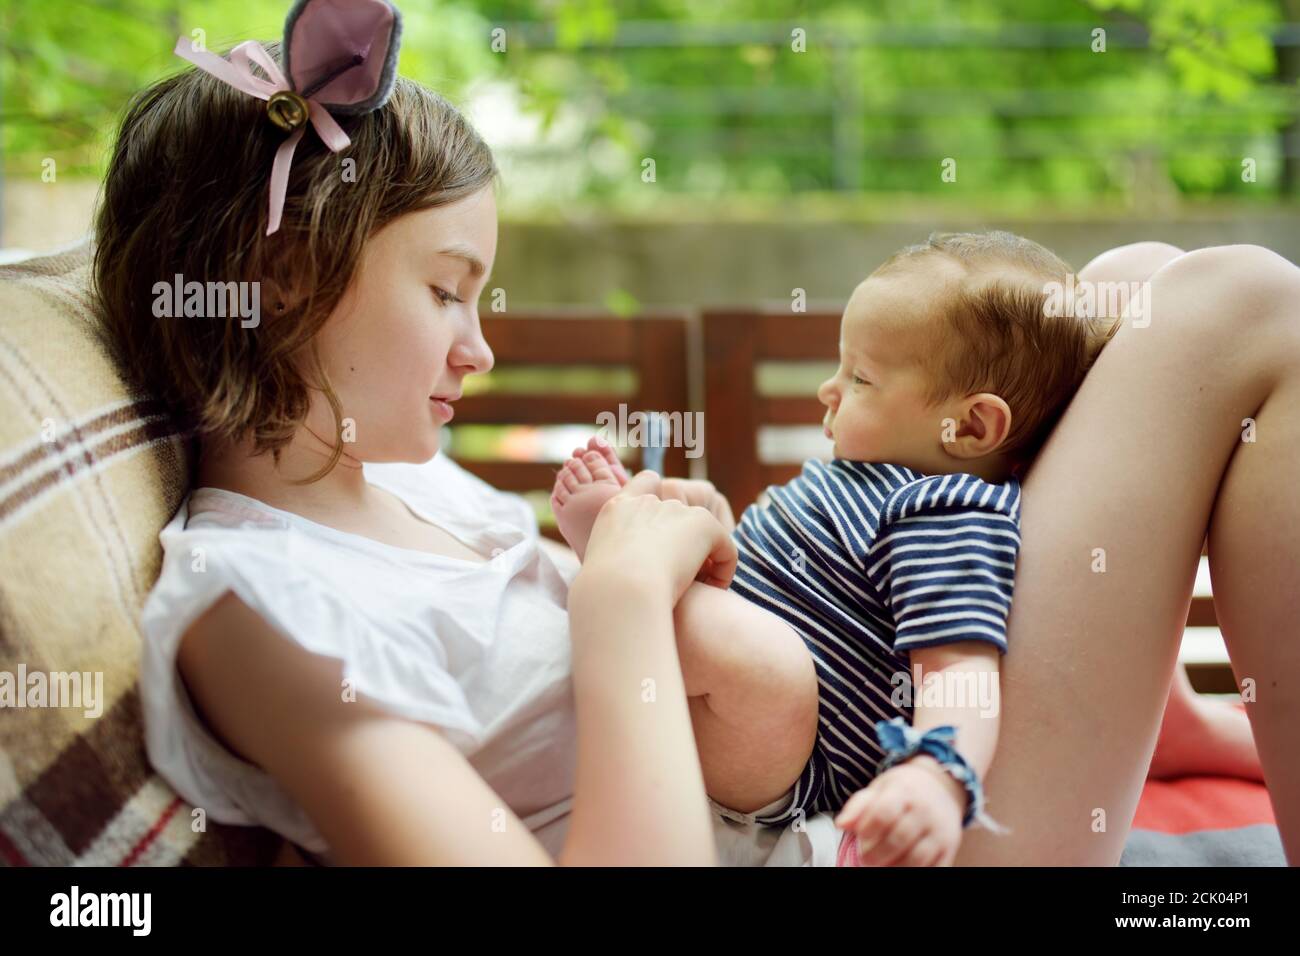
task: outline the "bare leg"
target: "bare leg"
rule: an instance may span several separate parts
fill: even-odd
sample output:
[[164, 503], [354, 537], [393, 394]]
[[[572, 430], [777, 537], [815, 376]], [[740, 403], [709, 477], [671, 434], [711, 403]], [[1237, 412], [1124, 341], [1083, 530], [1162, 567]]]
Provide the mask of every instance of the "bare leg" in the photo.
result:
[[818, 729], [818, 684], [811, 654], [801, 638], [781, 619], [731, 591], [695, 583], [677, 604], [675, 619], [679, 655], [707, 792], [714, 801], [737, 811], [750, 812], [775, 801], [794, 785], [810, 757]]
[[[1262, 770], [1246, 711], [1234, 703], [1200, 696], [1194, 691], [1183, 667], [1176, 667], [1149, 771], [1150, 778], [1169, 778], [1194, 774], [1227, 775], [1262, 781]], [[1155, 272], [1185, 251], [1161, 242], [1139, 242], [1108, 251], [1088, 263], [1079, 273], [1079, 280], [1120, 283], [1123, 288], [1134, 282], [1148, 282]]]
[[1183, 667], [1176, 667], [1154, 754], [1148, 775], [1153, 778], [1168, 778], [1195, 774], [1230, 776], [1262, 781], [1263, 773], [1247, 712], [1236, 703], [1203, 697], [1194, 691]]
[[[1300, 463], [1300, 427], [1295, 410], [1300, 409], [1300, 369], [1291, 350], [1291, 362], [1276, 375], [1270, 395], [1253, 414], [1249, 408], [1237, 416], [1238, 435], [1244, 430], [1240, 420], [1254, 418], [1254, 442], [1238, 441], [1231, 466], [1224, 477], [1210, 525], [1209, 558], [1216, 611], [1250, 721], [1289, 863], [1300, 864], [1300, 751], [1295, 734], [1300, 722], [1300, 589], [1300, 501], [1295, 470]], [[1300, 326], [1300, 283], [1277, 305], [1290, 310], [1293, 329]]]
[[[1300, 720], [1300, 645], [1297, 641], [1300, 505], [1291, 477], [1300, 469], [1300, 423], [1288, 412], [1300, 404], [1300, 270], [1266, 249], [1237, 245], [1187, 253], [1158, 271], [1152, 279], [1149, 325], [1126, 322], [1103, 352], [1024, 482], [1022, 544], [1003, 675], [1003, 728], [987, 782], [990, 812], [1013, 829], [1007, 836], [967, 830], [958, 864], [1116, 864], [1122, 851], [1161, 723], [1202, 541], [1208, 527], [1224, 630], [1239, 676], [1256, 676], [1260, 697], [1250, 713], [1284, 843], [1292, 860], [1300, 860], [1300, 770], [1286, 736]], [[1241, 420], [1250, 416], [1257, 422], [1257, 442], [1243, 445]], [[1099, 548], [1104, 549], [1106, 573], [1093, 573]]]

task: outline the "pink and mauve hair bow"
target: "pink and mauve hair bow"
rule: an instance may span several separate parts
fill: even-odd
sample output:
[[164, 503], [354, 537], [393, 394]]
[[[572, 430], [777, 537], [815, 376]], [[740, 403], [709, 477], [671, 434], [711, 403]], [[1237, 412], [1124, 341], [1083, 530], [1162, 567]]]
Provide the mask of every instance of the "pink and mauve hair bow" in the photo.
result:
[[[190, 38], [179, 37], [173, 52], [240, 91], [267, 101], [267, 115], [275, 125], [290, 133], [274, 156], [270, 182], [268, 236], [280, 228], [292, 157], [309, 121], [330, 151], [338, 152], [350, 144], [350, 139], [330, 114], [359, 115], [382, 107], [394, 86], [401, 33], [401, 15], [388, 0], [297, 0], [287, 16], [283, 46], [284, 74], [257, 41], [245, 41], [233, 49], [228, 60], [205, 50], [196, 50]], [[252, 73], [253, 63], [267, 73], [268, 81]]]

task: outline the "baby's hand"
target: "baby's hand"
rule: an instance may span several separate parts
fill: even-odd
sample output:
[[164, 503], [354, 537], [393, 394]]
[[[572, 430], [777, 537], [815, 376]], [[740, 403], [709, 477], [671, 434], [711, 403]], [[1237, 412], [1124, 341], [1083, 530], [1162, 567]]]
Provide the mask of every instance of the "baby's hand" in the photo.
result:
[[922, 754], [890, 768], [852, 796], [835, 820], [837, 828], [855, 833], [861, 866], [947, 866], [954, 860], [962, 838], [962, 823], [967, 804], [966, 790], [930, 756]]

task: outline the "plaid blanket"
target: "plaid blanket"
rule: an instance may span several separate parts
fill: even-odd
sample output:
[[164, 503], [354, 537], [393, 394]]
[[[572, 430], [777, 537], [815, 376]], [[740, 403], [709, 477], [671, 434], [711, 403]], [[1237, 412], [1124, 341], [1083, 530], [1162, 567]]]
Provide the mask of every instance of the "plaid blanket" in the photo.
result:
[[273, 862], [286, 842], [265, 829], [225, 826], [204, 819], [151, 770], [145, 754], [137, 679], [140, 647], [138, 613], [161, 568], [160, 530], [174, 513], [187, 488], [192, 450], [155, 401], [128, 392], [98, 339], [90, 282], [90, 249], [86, 243], [70, 251], [0, 268], [0, 861], [7, 865], [252, 865]]

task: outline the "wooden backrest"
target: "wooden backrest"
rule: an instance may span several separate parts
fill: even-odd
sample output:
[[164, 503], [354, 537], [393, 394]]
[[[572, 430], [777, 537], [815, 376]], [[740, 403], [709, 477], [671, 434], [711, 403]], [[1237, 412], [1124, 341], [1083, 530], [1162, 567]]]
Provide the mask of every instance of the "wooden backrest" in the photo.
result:
[[[452, 428], [452, 456], [465, 468], [503, 491], [549, 493], [560, 461], [478, 460], [459, 457], [454, 428], [467, 425], [583, 425], [596, 434], [598, 414], [618, 414], [621, 403], [629, 414], [634, 411], [690, 412], [687, 347], [689, 316], [684, 313], [665, 313], [627, 318], [566, 312], [482, 317], [484, 334], [495, 355], [495, 370], [540, 368], [555, 373], [541, 377], [545, 384], [533, 391], [492, 391], [468, 395], [458, 402]], [[565, 378], [559, 366], [588, 366], [631, 371], [635, 383], [631, 391], [558, 391]], [[684, 448], [668, 448], [663, 469], [670, 476], [686, 476], [687, 466]], [[642, 453], [637, 448], [628, 464], [640, 468]]]
[[757, 390], [756, 375], [759, 362], [837, 361], [840, 313], [785, 313], [729, 310], [705, 312], [702, 320], [705, 357], [705, 453], [709, 478], [728, 499], [737, 515], [769, 485], [784, 483], [799, 473], [799, 462], [761, 463], [758, 457], [758, 432], [764, 425], [817, 425], [826, 411], [812, 392], [797, 396], [763, 396]]

